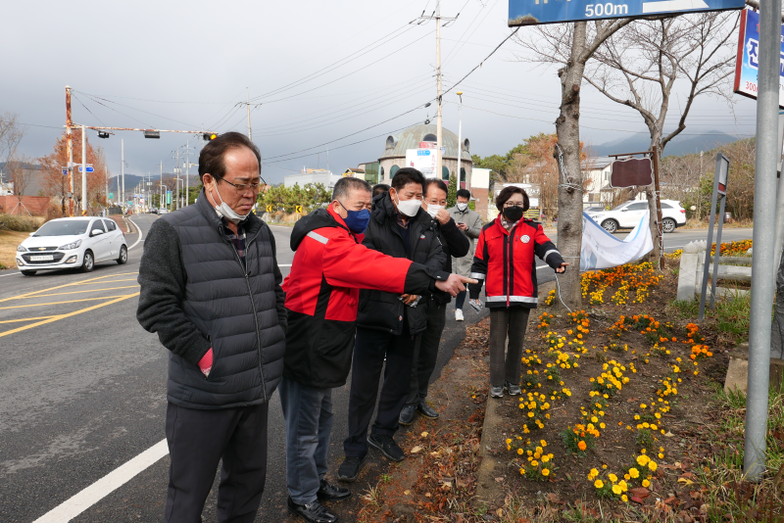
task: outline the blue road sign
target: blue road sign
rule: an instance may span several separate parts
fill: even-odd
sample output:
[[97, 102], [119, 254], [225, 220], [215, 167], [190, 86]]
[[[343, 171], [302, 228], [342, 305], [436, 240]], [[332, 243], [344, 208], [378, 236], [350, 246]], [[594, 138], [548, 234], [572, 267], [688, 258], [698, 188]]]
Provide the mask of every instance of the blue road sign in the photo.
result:
[[746, 0], [612, 0], [603, 2], [599, 0], [595, 3], [590, 0], [509, 0], [509, 26], [516, 26], [616, 18], [641, 17], [662, 14], [676, 14], [680, 13], [742, 9]]
[[[90, 173], [93, 172], [94, 172], [94, 167], [90, 165], [86, 166], [86, 172]], [[81, 165], [80, 164], [78, 171], [79, 173], [83, 172], [83, 169]]]
[[62, 171], [63, 176], [67, 176], [68, 174], [68, 170], [67, 168], [63, 168]]

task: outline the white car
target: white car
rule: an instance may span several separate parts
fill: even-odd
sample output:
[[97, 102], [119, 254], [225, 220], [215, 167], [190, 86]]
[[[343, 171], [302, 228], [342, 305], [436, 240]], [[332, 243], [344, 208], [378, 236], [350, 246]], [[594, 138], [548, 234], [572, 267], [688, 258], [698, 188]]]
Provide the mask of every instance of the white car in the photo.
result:
[[[635, 227], [648, 210], [648, 201], [633, 200], [620, 205], [609, 211], [585, 211], [588, 216], [603, 227], [606, 231], [612, 234], [619, 229], [630, 229]], [[677, 200], [661, 200], [662, 212], [662, 230], [666, 233], [671, 233], [678, 227], [685, 225], [686, 221], [686, 211]]]
[[128, 249], [123, 233], [112, 219], [92, 217], [58, 218], [47, 222], [20, 244], [17, 249], [16, 263], [23, 275], [32, 276], [39, 270], [51, 269], [80, 268], [85, 272], [92, 271], [96, 263], [111, 261], [124, 265], [128, 260]]

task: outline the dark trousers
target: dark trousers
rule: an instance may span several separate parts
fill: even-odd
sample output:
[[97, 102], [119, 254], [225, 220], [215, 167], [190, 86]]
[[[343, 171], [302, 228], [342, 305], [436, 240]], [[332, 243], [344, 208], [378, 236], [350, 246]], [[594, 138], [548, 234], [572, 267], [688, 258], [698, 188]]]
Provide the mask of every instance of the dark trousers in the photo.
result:
[[296, 504], [309, 504], [316, 500], [321, 480], [325, 477], [327, 470], [327, 453], [329, 448], [331, 428], [333, 424], [332, 388], [313, 388], [285, 377], [281, 380], [279, 391], [286, 428], [286, 476], [289, 495]]
[[267, 404], [238, 408], [211, 410], [201, 410], [185, 408], [169, 403], [166, 416], [166, 435], [170, 453], [170, 475], [165, 520], [172, 523], [200, 523], [204, 504], [212, 486], [219, 461], [223, 462], [218, 493], [217, 512], [219, 523], [252, 523], [255, 519], [265, 484], [267, 457]]
[[[490, 337], [489, 341], [490, 359], [490, 386], [503, 386], [505, 381], [516, 385], [520, 383], [521, 371], [521, 360], [524, 340], [530, 309], [522, 307], [512, 307], [508, 308], [490, 308]], [[508, 335], [508, 347], [505, 351], [507, 337]]]
[[462, 309], [466, 298], [467, 292], [468, 284], [466, 284], [466, 290], [461, 292], [457, 294], [456, 299], [455, 308], [458, 309]]
[[358, 327], [353, 360], [351, 386], [348, 415], [348, 436], [344, 442], [344, 449], [346, 457], [364, 457], [368, 451], [367, 432], [378, 394], [379, 380], [385, 357], [384, 379], [380, 397], [376, 419], [371, 429], [372, 433], [392, 436], [399, 428], [398, 419], [408, 394], [416, 337], [409, 334], [408, 322], [404, 321], [403, 334], [396, 336], [386, 332]]
[[427, 397], [429, 381], [436, 364], [442, 334], [445, 327], [446, 317], [446, 304], [430, 298], [428, 313], [427, 329], [420, 335], [412, 358], [413, 362], [410, 387], [406, 405], [416, 405]]

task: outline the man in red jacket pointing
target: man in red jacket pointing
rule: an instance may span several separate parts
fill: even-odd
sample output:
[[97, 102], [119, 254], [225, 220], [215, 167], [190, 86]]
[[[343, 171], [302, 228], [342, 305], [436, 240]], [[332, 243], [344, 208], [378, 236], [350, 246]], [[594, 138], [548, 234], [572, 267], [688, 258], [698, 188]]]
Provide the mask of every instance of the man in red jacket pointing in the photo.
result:
[[326, 482], [327, 456], [333, 415], [331, 398], [332, 388], [344, 386], [351, 367], [360, 288], [413, 295], [436, 289], [455, 295], [463, 290], [468, 278], [436, 270], [403, 258], [394, 258], [369, 249], [361, 244], [370, 216], [371, 188], [364, 180], [346, 177], [338, 181], [334, 189], [331, 204], [325, 209], [319, 209], [298, 221], [291, 235], [291, 249], [296, 251], [290, 274], [283, 283], [288, 320], [283, 378], [279, 388], [286, 426], [288, 509], [310, 523], [335, 523], [339, 518], [319, 502], [344, 500], [352, 494], [347, 488], [334, 486]]

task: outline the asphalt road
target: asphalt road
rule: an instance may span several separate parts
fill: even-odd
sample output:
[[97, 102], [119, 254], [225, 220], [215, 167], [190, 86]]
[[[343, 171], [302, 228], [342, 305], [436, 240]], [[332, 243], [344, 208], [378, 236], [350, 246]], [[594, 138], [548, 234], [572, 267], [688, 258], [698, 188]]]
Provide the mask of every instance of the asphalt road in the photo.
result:
[[[135, 320], [138, 292], [136, 277], [145, 234], [155, 217], [143, 215], [132, 218], [142, 232], [142, 241], [137, 233], [126, 235], [130, 249], [128, 265], [103, 264], [87, 275], [79, 272], [44, 272], [25, 278], [17, 271], [0, 271], [0, 432], [0, 522], [64, 521], [91, 522], [162, 521], [169, 465], [163, 444], [167, 355], [155, 336], [144, 331]], [[271, 399], [267, 485], [258, 521], [286, 521], [285, 499], [284, 425], [277, 394]], [[329, 460], [333, 474], [342, 459], [342, 441], [346, 435], [347, 387], [334, 391], [336, 417]], [[480, 317], [466, 307], [467, 323], [456, 323], [450, 307], [434, 380], [464, 335], [464, 327]], [[287, 274], [294, 254], [288, 249], [290, 228], [274, 226], [282, 273]], [[666, 249], [674, 249], [706, 236], [706, 231], [679, 230], [664, 237]], [[751, 238], [751, 229], [727, 229], [723, 241]], [[205, 507], [205, 521], [216, 521], [214, 491]], [[540, 281], [552, 280], [552, 271], [546, 267], [539, 271]], [[78, 494], [76, 509], [70, 500]], [[128, 482], [122, 481], [137, 472]], [[113, 492], [103, 495], [119, 484]]]

